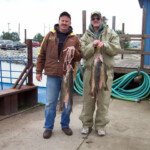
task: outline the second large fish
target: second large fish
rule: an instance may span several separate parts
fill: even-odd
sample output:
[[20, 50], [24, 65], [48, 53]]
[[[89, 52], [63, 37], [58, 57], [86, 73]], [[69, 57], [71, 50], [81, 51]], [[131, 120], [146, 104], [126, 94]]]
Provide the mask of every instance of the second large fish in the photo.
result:
[[66, 74], [63, 78], [61, 86], [61, 90], [60, 101], [60, 111], [63, 111], [63, 105], [64, 103], [66, 110], [69, 102], [70, 106], [71, 104], [71, 110], [72, 112], [73, 98], [73, 69], [71, 65], [67, 65], [67, 70]]
[[90, 83], [91, 85], [91, 91], [90, 89], [89, 95], [93, 98], [97, 98], [98, 93], [99, 89], [101, 89], [103, 86], [104, 90], [108, 90], [107, 83], [107, 73], [104, 61], [103, 62], [103, 58], [101, 54], [97, 54], [94, 58], [93, 65], [92, 64], [91, 79]]

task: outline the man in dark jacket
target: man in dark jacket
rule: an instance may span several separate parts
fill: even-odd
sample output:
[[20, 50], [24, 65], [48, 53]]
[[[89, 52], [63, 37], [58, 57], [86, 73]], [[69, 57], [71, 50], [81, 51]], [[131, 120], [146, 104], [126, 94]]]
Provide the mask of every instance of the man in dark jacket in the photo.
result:
[[[72, 52], [74, 55], [74, 57], [72, 61], [72, 65], [75, 61], [80, 61], [81, 57], [81, 54], [79, 50], [79, 45], [80, 45], [78, 37], [72, 32], [73, 30], [71, 26], [71, 17], [69, 13], [67, 12], [62, 12], [59, 17], [59, 23], [54, 26], [54, 30], [50, 31], [46, 36], [43, 41], [40, 48], [39, 53], [37, 60], [36, 71], [36, 79], [39, 81], [43, 80], [42, 79], [42, 72], [44, 68], [45, 74], [46, 76], [47, 74], [47, 81], [46, 85], [47, 89], [46, 94], [45, 117], [45, 130], [43, 134], [43, 138], [50, 138], [52, 131], [54, 127], [54, 122], [56, 114], [56, 108], [59, 96], [61, 89], [62, 78], [65, 73], [64, 68], [63, 70], [64, 59], [67, 52], [63, 50], [73, 46]], [[72, 131], [69, 127], [70, 119], [70, 104], [68, 104], [67, 110], [67, 112], [65, 108], [61, 116], [61, 127], [63, 132], [67, 135], [72, 135]]]

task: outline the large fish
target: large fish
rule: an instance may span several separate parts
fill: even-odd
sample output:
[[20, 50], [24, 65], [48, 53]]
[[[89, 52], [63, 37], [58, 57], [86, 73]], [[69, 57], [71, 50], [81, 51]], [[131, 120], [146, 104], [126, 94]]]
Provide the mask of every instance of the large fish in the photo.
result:
[[63, 111], [63, 103], [65, 104], [65, 108], [67, 108], [68, 104], [68, 102], [71, 106], [71, 110], [72, 112], [73, 98], [73, 69], [71, 65], [69, 63], [67, 66], [67, 71], [65, 75], [64, 77], [63, 75], [63, 78], [61, 86], [60, 102], [60, 111]]
[[91, 78], [90, 82], [91, 86], [91, 91], [90, 89], [89, 95], [93, 98], [97, 97], [96, 96], [97, 91], [98, 93], [99, 85], [100, 73], [100, 69], [101, 63], [98, 57], [95, 57], [93, 62], [91, 74]]
[[66, 71], [66, 73], [63, 77], [61, 87], [60, 102], [60, 111], [63, 111], [63, 106], [65, 103], [65, 108], [66, 110], [68, 106], [68, 102], [71, 106], [71, 110], [72, 112], [73, 98], [73, 88], [74, 76], [73, 72], [74, 72], [73, 68], [71, 64], [73, 58], [74, 58], [75, 49], [73, 46], [69, 47], [62, 51], [66, 52], [66, 55], [65, 55], [63, 67], [64, 71]]
[[94, 57], [94, 59], [92, 67], [91, 76], [90, 85], [91, 83], [91, 88], [89, 94], [92, 98], [97, 98], [98, 93], [99, 89], [101, 89], [103, 86], [104, 90], [108, 90], [107, 83], [106, 84], [107, 80], [107, 76], [105, 64], [103, 60], [103, 58], [101, 54], [100, 53], [98, 54]]

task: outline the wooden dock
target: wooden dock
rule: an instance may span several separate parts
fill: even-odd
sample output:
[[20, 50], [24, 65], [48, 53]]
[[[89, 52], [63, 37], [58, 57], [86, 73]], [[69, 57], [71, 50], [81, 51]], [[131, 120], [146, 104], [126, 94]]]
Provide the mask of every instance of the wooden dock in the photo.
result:
[[121, 59], [121, 54], [119, 54], [119, 55], [115, 57], [115, 62], [114, 73], [123, 73], [123, 74], [139, 70], [139, 71], [143, 71], [149, 74], [150, 76], [150, 65], [146, 66], [145, 64], [143, 68], [139, 67], [141, 66], [141, 62], [140, 58], [141, 59], [140, 55], [136, 56], [138, 55], [124, 55], [124, 57], [125, 58]]

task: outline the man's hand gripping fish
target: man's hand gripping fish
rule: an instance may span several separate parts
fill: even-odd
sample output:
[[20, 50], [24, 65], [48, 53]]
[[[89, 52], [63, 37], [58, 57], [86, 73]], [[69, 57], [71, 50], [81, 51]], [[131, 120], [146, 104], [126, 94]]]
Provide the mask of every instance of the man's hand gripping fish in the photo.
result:
[[98, 50], [99, 52], [94, 58], [92, 67], [91, 78], [90, 85], [91, 83], [91, 89], [89, 93], [89, 95], [93, 98], [97, 98], [98, 93], [99, 89], [102, 89], [102, 86], [106, 92], [108, 90], [107, 83], [107, 76], [106, 69], [102, 54], [100, 53], [100, 49]]
[[65, 104], [65, 108], [67, 108], [69, 102], [71, 106], [71, 110], [72, 112], [73, 98], [73, 81], [74, 83], [73, 78], [73, 68], [71, 64], [72, 59], [74, 58], [75, 48], [73, 47], [68, 47], [68, 48], [63, 51], [66, 51], [66, 54], [64, 62], [64, 69], [66, 72], [66, 73], [63, 77], [62, 83], [61, 86], [60, 104], [60, 111], [63, 111], [63, 103]]

